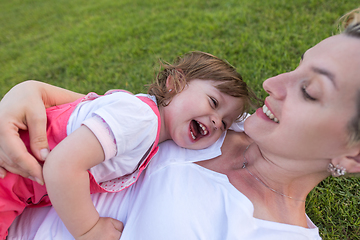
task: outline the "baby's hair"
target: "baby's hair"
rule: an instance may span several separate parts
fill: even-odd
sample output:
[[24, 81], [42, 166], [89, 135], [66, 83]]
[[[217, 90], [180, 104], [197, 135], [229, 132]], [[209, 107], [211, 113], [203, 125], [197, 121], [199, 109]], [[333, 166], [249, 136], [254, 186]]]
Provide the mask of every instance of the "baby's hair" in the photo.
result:
[[[173, 64], [161, 62], [163, 70], [158, 73], [154, 83], [149, 86], [148, 94], [155, 96], [159, 106], [166, 107], [174, 96], [182, 91], [188, 83], [195, 79], [206, 80], [211, 80], [219, 83], [216, 87], [219, 91], [228, 95], [241, 99], [243, 103], [243, 113], [249, 111], [251, 107], [255, 107], [260, 101], [243, 80], [241, 75], [237, 72], [235, 68], [227, 62], [211, 54], [198, 51], [194, 51], [188, 53], [181, 57], [178, 57]], [[168, 89], [166, 85], [167, 79], [170, 75], [171, 78], [173, 89]]]
[[[342, 34], [360, 39], [360, 8], [357, 8], [347, 13], [340, 18], [338, 22], [340, 30], [341, 30]], [[360, 91], [358, 91], [356, 101], [356, 113], [354, 117], [350, 120], [348, 125], [349, 139], [349, 145], [351, 146], [360, 142]]]

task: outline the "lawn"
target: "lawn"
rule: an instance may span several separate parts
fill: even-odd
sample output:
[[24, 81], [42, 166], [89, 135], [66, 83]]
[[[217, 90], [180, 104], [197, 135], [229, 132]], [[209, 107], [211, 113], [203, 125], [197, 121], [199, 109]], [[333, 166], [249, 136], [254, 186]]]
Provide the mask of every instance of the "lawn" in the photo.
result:
[[[34, 0], [0, 0], [0, 98], [14, 85], [28, 79], [35, 79], [83, 93], [94, 91], [100, 94], [111, 88], [123, 88], [137, 93], [146, 91], [146, 84], [151, 82], [159, 67], [159, 59], [171, 62], [177, 56], [192, 50], [198, 50], [208, 52], [225, 59], [237, 68], [244, 78], [263, 99], [266, 95], [262, 89], [261, 84], [267, 78], [295, 68], [304, 52], [319, 41], [337, 32], [335, 22], [342, 14], [360, 5], [358, 0], [298, 0], [294, 1], [280, 0], [184, 0], [180, 1], [162, 0], [60, 0], [56, 1]], [[360, 239], [360, 196], [359, 179], [337, 179], [329, 178], [324, 181], [309, 195], [307, 203], [307, 213], [319, 228], [323, 239]]]

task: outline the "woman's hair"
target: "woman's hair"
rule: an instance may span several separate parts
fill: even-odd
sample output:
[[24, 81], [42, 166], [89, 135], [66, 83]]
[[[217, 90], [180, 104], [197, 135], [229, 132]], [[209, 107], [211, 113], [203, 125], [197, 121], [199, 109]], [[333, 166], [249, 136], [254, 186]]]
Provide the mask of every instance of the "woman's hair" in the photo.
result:
[[347, 35], [356, 37], [360, 37], [360, 7], [358, 8], [353, 10], [349, 12], [342, 16], [339, 20], [339, 25], [341, 32]]
[[[359, 38], [359, 42], [360, 40], [360, 7], [349, 12], [343, 16], [339, 19], [339, 24], [341, 31], [342, 29], [342, 34], [344, 34], [348, 36]], [[354, 117], [350, 120], [348, 125], [349, 137], [349, 145], [351, 145], [356, 144], [360, 142], [360, 91], [358, 91], [356, 98], [356, 113]], [[360, 78], [359, 76], [359, 80], [360, 82]]]
[[[160, 62], [163, 70], [158, 73], [156, 77], [155, 82], [150, 85], [147, 93], [155, 96], [158, 104], [158, 106], [166, 106], [170, 103], [172, 98], [183, 90], [188, 83], [195, 79], [206, 80], [211, 80], [217, 82], [216, 88], [221, 92], [234, 97], [241, 99], [243, 103], [243, 113], [249, 111], [250, 107], [254, 107], [261, 101], [247, 85], [242, 79], [241, 75], [236, 70], [236, 69], [227, 62], [207, 53], [196, 51], [190, 52], [181, 57], [178, 57], [174, 63], [172, 64]], [[167, 89], [167, 80], [170, 75], [170, 78], [172, 89]]]

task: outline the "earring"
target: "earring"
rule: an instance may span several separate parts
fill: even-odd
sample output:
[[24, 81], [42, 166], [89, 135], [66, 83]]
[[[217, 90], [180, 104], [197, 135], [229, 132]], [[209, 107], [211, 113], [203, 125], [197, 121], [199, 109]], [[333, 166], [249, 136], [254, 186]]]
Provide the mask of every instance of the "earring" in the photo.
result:
[[170, 94], [173, 90], [171, 89], [170, 89], [168, 90]]
[[336, 165], [336, 167], [331, 163], [329, 163], [328, 168], [328, 172], [330, 172], [333, 177], [337, 177], [342, 176], [346, 174], [346, 168], [342, 167], [338, 165]]

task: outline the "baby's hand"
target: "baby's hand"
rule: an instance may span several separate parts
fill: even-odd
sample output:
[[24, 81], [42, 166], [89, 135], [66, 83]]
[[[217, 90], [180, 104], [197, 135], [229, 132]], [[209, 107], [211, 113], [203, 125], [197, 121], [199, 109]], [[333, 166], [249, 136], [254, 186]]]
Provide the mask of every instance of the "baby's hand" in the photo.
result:
[[106, 217], [100, 217], [99, 220], [93, 228], [89, 231], [83, 235], [75, 239], [80, 240], [96, 240], [100, 239], [109, 240], [119, 240], [124, 227], [122, 222], [112, 218]]

